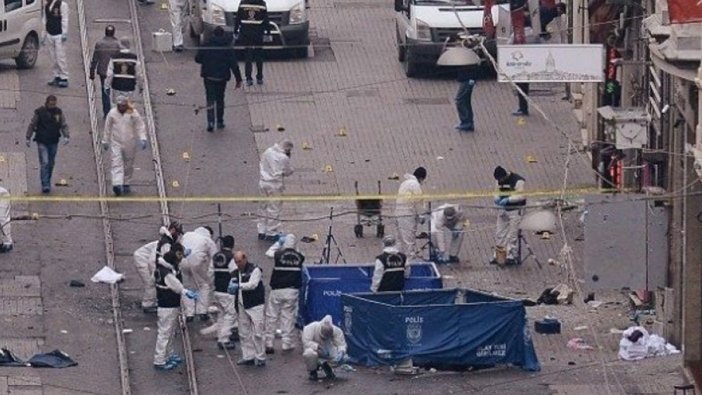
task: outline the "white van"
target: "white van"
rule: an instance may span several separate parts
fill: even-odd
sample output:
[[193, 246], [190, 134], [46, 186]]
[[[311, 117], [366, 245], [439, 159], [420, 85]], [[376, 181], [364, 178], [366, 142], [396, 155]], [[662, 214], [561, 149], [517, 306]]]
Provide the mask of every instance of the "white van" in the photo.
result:
[[0, 4], [0, 40], [0, 59], [14, 59], [18, 68], [32, 68], [35, 64], [38, 56], [39, 44], [39, 39], [42, 29], [42, 0], [4, 0], [4, 4]]
[[[398, 60], [403, 63], [406, 77], [415, 77], [421, 65], [435, 65], [447, 42], [456, 41], [459, 33], [464, 31], [456, 15], [457, 11], [463, 24], [471, 34], [485, 35], [482, 27], [484, 7], [481, 0], [395, 0], [397, 45], [398, 51]], [[509, 7], [508, 0], [498, 0], [491, 10], [493, 21], [496, 26], [500, 25], [499, 17], [509, 13]], [[494, 55], [496, 51], [496, 44], [493, 40], [485, 43], [488, 50]]]
[[[264, 43], [264, 49], [292, 49], [299, 57], [307, 57], [309, 42], [309, 25], [306, 0], [266, 0], [271, 29], [272, 41]], [[235, 24], [235, 20], [240, 0], [189, 0], [190, 22], [189, 30], [192, 38], [199, 39], [202, 44], [207, 41], [216, 26], [223, 26], [225, 31], [232, 32]]]

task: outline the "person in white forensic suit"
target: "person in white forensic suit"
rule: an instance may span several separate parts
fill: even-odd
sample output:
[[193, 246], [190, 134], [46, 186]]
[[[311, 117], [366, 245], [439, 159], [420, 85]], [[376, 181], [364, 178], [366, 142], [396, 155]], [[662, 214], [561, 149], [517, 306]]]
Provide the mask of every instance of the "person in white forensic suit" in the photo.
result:
[[233, 250], [235, 241], [233, 236], [228, 235], [221, 238], [221, 249], [212, 259], [214, 283], [214, 300], [219, 312], [216, 323], [217, 337], [217, 341], [219, 349], [235, 349], [235, 344], [231, 339], [232, 331], [235, 327], [237, 318], [236, 305], [236, 297], [228, 293], [228, 289], [233, 273], [237, 268], [234, 262], [234, 255]]
[[[268, 198], [273, 198], [281, 196], [285, 188], [284, 182], [284, 178], [293, 174], [293, 170], [291, 166], [290, 159], [291, 152], [293, 148], [293, 143], [289, 140], [285, 139], [280, 142], [275, 144], [264, 151], [261, 157], [260, 164], [260, 173], [259, 188], [262, 195]], [[259, 211], [259, 218], [257, 226], [258, 236], [259, 240], [275, 241], [279, 236], [278, 230], [282, 224], [279, 219], [282, 205], [282, 201], [273, 199], [262, 202]]]
[[105, 80], [104, 88], [110, 91], [105, 93], [109, 94], [111, 102], [115, 105], [117, 97], [124, 96], [132, 102], [135, 100], [135, 93], [143, 91], [144, 82], [143, 71], [141, 63], [138, 59], [138, 55], [132, 52], [131, 47], [131, 40], [127, 36], [119, 38], [119, 43], [120, 49], [118, 53], [112, 56], [108, 63]]
[[183, 362], [182, 357], [175, 353], [173, 340], [177, 326], [177, 320], [180, 313], [181, 299], [197, 300], [198, 296], [197, 292], [186, 289], [183, 285], [179, 266], [183, 257], [181, 245], [176, 244], [172, 249], [161, 257], [157, 258], [157, 263], [154, 273], [154, 280], [157, 292], [157, 303], [158, 329], [153, 362], [155, 370], [165, 371], [173, 369]]
[[45, 2], [45, 9], [42, 18], [45, 29], [44, 34], [42, 39], [42, 43], [48, 46], [52, 63], [53, 79], [48, 82], [48, 85], [64, 88], [69, 86], [68, 75], [68, 71], [65, 47], [68, 35], [68, 23], [69, 7], [65, 0], [50, 0]]
[[274, 253], [274, 265], [270, 281], [270, 292], [266, 309], [266, 354], [274, 354], [274, 341], [276, 328], [280, 327], [282, 336], [282, 351], [294, 350], [297, 339], [295, 328], [295, 323], [298, 314], [299, 292], [302, 282], [302, 266], [306, 258], [296, 249], [297, 241], [295, 234], [286, 234], [282, 248]]
[[133, 252], [134, 263], [138, 273], [142, 281], [144, 288], [141, 304], [144, 313], [157, 313], [157, 305], [156, 290], [153, 278], [153, 274], [156, 266], [156, 250], [159, 242], [158, 240], [145, 244]]
[[497, 194], [494, 199], [495, 205], [499, 207], [496, 224], [495, 239], [495, 250], [491, 264], [499, 264], [496, 253], [497, 249], [502, 249], [506, 250], [506, 260], [505, 264], [510, 265], [519, 264], [518, 242], [519, 228], [521, 221], [523, 210], [527, 203], [527, 199], [524, 193], [525, 183], [525, 178], [516, 173], [508, 171], [501, 166], [497, 166], [494, 170], [493, 174], [496, 181], [497, 189]]
[[240, 344], [242, 352], [242, 358], [237, 361], [237, 365], [254, 365], [258, 367], [266, 367], [266, 360], [264, 334], [264, 321], [265, 287], [262, 280], [262, 268], [248, 261], [246, 254], [242, 251], [236, 251], [233, 258], [238, 269], [233, 272], [228, 290], [230, 294], [236, 295], [236, 306], [239, 319], [239, 328]]
[[326, 315], [322, 320], [310, 323], [304, 327], [302, 335], [303, 351], [303, 359], [309, 374], [309, 379], [316, 381], [318, 378], [318, 371], [321, 367], [327, 378], [334, 379], [336, 376], [330, 363], [337, 365], [342, 364], [346, 357], [347, 346], [343, 332], [340, 328], [334, 325], [330, 315]]
[[0, 187], [0, 253], [10, 252], [13, 248], [13, 242], [11, 234], [11, 207], [10, 194], [7, 189]]
[[407, 263], [407, 256], [398, 250], [395, 237], [391, 235], [386, 235], [383, 240], [383, 252], [376, 257], [370, 291], [375, 292], [402, 291], [404, 288], [405, 280], [410, 277], [411, 267]]
[[146, 151], [147, 145], [146, 129], [143, 119], [137, 110], [133, 108], [125, 96], [118, 96], [116, 100], [117, 105], [110, 110], [105, 121], [102, 143], [104, 151], [111, 150], [111, 173], [113, 193], [117, 196], [131, 193], [131, 183], [134, 170], [134, 163], [137, 146]]
[[172, 29], [173, 49], [176, 52], [181, 52], [184, 50], [183, 43], [183, 16], [188, 3], [188, 0], [169, 0], [169, 16]]
[[[464, 229], [465, 217], [460, 205], [454, 204], [444, 204], [433, 210], [431, 218], [431, 236], [434, 249], [434, 256], [431, 258], [437, 263], [459, 263], [458, 255], [464, 238]], [[450, 233], [450, 242], [447, 249], [446, 234], [448, 230]]]
[[199, 294], [199, 299], [194, 303], [190, 301], [186, 300], [183, 307], [184, 312], [187, 321], [192, 321], [196, 313], [202, 321], [208, 321], [209, 317], [208, 310], [214, 286], [214, 281], [213, 272], [209, 271], [212, 265], [212, 258], [218, 251], [217, 244], [212, 240], [213, 231], [209, 226], [199, 227], [190, 232], [186, 232], [182, 237], [181, 242], [186, 250], [189, 254], [184, 261], [182, 266], [185, 277], [185, 283], [191, 285], [193, 283]]
[[411, 259], [415, 258], [419, 254], [416, 250], [416, 241], [417, 227], [419, 223], [424, 223], [425, 219], [424, 214], [426, 210], [423, 200], [416, 198], [422, 195], [422, 190], [421, 185], [425, 180], [427, 176], [427, 170], [423, 167], [419, 167], [411, 174], [405, 174], [404, 180], [399, 186], [395, 209], [396, 223], [401, 244], [400, 250], [404, 253]]

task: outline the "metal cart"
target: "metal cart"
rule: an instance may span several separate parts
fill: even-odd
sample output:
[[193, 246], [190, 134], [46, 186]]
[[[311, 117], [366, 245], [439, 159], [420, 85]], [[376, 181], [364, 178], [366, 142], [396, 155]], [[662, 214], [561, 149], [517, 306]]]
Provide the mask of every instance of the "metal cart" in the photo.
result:
[[[354, 233], [357, 238], [363, 238], [363, 226], [376, 226], [376, 237], [381, 238], [384, 236], [384, 227], [382, 215], [382, 198], [376, 199], [356, 199], [357, 217], [357, 223], [354, 227]], [[378, 190], [378, 195], [382, 195], [381, 186], [381, 181], [377, 180]], [[356, 195], [360, 197], [357, 180], [354, 184]]]

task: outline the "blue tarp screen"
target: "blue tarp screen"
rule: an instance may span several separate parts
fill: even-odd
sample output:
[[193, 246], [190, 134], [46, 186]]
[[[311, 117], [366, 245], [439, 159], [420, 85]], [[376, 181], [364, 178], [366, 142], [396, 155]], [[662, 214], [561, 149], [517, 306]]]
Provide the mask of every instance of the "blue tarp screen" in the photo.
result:
[[[319, 320], [329, 313], [336, 325], [341, 325], [343, 313], [341, 299], [341, 293], [362, 293], [369, 292], [374, 268], [373, 264], [346, 264], [344, 265], [306, 265], [303, 269], [303, 283], [301, 288], [298, 324], [303, 326], [313, 321]], [[411, 276], [405, 281], [405, 290], [424, 289], [442, 289], [442, 280], [438, 271], [433, 263], [428, 263], [411, 263]]]
[[481, 366], [500, 364], [513, 364], [528, 370], [539, 370], [540, 368], [526, 322], [526, 313], [522, 302], [468, 290], [447, 290], [409, 291], [395, 293], [342, 295], [344, 314], [343, 327], [349, 349], [349, 355], [357, 362], [368, 366], [393, 365], [411, 357], [416, 365]]

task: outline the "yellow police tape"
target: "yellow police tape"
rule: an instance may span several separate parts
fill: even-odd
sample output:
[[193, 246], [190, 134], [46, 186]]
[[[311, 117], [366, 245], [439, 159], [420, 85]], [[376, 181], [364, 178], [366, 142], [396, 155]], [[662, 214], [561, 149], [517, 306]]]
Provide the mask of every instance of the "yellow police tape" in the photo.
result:
[[[292, 195], [271, 197], [255, 196], [183, 196], [179, 197], [169, 196], [165, 197], [151, 196], [125, 196], [121, 197], [111, 196], [45, 196], [41, 195], [33, 196], [0, 196], [0, 201], [7, 200], [14, 202], [88, 203], [104, 202], [129, 203], [173, 202], [180, 203], [243, 203], [273, 201], [296, 202], [330, 202], [368, 200], [394, 200], [398, 198], [397, 194], [379, 194], [375, 195]], [[558, 197], [562, 194], [572, 198], [576, 195], [595, 194], [617, 192], [634, 192], [634, 190], [623, 190], [588, 187], [589, 188], [577, 188], [562, 190], [541, 190], [525, 192], [519, 194], [528, 197]], [[488, 192], [466, 192], [431, 194], [419, 195], [404, 197], [409, 200], [466, 200], [493, 197], [497, 193], [493, 190]], [[507, 195], [505, 192], [499, 195]]]

